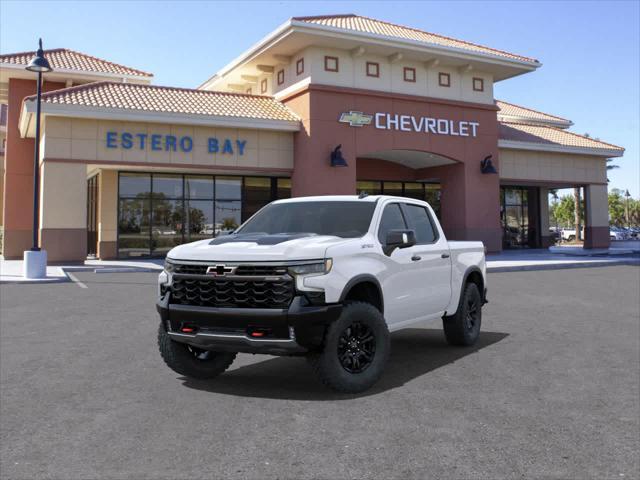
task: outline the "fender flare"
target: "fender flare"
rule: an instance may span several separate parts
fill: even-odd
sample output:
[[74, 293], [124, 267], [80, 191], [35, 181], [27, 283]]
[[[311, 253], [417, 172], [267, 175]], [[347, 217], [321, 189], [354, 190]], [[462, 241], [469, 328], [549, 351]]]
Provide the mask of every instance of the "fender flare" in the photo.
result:
[[467, 282], [468, 277], [473, 273], [478, 273], [482, 280], [482, 287], [480, 293], [482, 300], [483, 304], [487, 302], [486, 298], [486, 294], [485, 279], [480, 268], [474, 265], [469, 267], [465, 272], [462, 278], [462, 281], [460, 285], [460, 289], [458, 303], [456, 310], [452, 313], [447, 312], [447, 316], [453, 315], [457, 312], [460, 307], [462, 301], [464, 288]]
[[339, 302], [343, 303], [347, 295], [353, 287], [360, 283], [366, 283], [364, 282], [372, 283], [376, 286], [380, 298], [382, 314], [384, 314], [384, 298], [382, 289], [380, 283], [376, 277], [370, 274], [359, 274], [350, 279], [344, 287], [340, 296]]

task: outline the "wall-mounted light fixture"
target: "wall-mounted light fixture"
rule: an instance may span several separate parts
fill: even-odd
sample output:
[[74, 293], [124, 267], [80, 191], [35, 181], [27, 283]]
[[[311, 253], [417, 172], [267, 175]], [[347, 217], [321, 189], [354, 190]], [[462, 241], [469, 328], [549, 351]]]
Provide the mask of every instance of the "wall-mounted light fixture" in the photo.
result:
[[492, 163], [492, 155], [487, 155], [480, 163], [481, 173], [484, 174], [496, 174], [498, 173]]
[[330, 159], [330, 163], [332, 167], [348, 167], [347, 161], [343, 158], [341, 150], [341, 143], [331, 152]]

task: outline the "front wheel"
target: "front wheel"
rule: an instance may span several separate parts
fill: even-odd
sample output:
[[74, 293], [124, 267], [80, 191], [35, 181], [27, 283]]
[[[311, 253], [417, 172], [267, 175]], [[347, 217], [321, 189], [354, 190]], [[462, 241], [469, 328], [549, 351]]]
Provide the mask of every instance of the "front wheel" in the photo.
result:
[[467, 283], [464, 288], [457, 312], [451, 316], [443, 317], [443, 326], [446, 339], [449, 344], [459, 346], [471, 346], [477, 341], [480, 332], [482, 312], [482, 299], [477, 285], [473, 283]]
[[169, 336], [161, 323], [159, 328], [158, 337], [158, 344], [161, 355], [164, 361], [172, 370], [181, 375], [188, 377], [199, 379], [211, 379], [223, 373], [233, 362], [237, 354], [226, 352], [217, 352], [205, 350], [185, 344], [173, 341]]
[[322, 353], [310, 356], [309, 360], [316, 374], [323, 383], [334, 390], [345, 393], [356, 393], [361, 392], [369, 388], [378, 381], [386, 365], [390, 349], [390, 338], [386, 323], [380, 311], [370, 304], [362, 302], [350, 302], [345, 305], [339, 318], [328, 327]]

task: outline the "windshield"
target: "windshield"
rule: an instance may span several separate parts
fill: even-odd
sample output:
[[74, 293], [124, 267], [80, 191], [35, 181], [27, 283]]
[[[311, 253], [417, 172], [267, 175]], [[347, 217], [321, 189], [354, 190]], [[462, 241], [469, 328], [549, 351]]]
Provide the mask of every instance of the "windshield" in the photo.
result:
[[310, 202], [293, 202], [270, 204], [262, 209], [235, 232], [239, 234], [260, 233], [271, 234], [294, 233], [311, 233], [319, 235], [328, 235], [346, 238], [355, 238], [364, 236], [368, 230], [375, 207], [375, 202], [367, 201], [324, 201]]

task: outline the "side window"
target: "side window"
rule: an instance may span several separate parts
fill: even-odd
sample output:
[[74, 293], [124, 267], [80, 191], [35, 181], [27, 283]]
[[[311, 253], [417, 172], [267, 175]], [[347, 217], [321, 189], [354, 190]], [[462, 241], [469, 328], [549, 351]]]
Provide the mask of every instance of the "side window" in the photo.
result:
[[378, 238], [381, 244], [385, 243], [388, 231], [393, 230], [402, 230], [407, 228], [399, 204], [394, 203], [386, 206], [383, 212], [378, 231]]
[[428, 244], [432, 243], [437, 239], [437, 235], [427, 209], [421, 206], [408, 204], [404, 204], [404, 208], [409, 226], [409, 228], [415, 230], [417, 244]]

